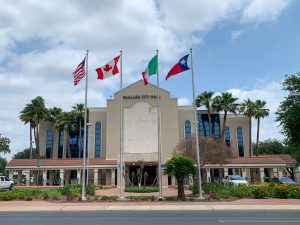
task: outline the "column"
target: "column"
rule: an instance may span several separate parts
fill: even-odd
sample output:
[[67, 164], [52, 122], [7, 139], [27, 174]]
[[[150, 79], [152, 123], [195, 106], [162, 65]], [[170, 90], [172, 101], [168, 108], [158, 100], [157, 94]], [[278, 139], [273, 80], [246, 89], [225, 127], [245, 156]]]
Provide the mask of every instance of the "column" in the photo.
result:
[[112, 187], [115, 186], [115, 168], [111, 169], [111, 185]]
[[176, 186], [176, 180], [175, 176], [172, 176], [171, 179], [172, 186]]
[[208, 183], [210, 183], [211, 177], [210, 172], [210, 168], [206, 168], [207, 182]]
[[49, 186], [53, 186], [53, 172], [51, 169], [49, 172]]
[[283, 176], [283, 172], [282, 172], [281, 168], [278, 168], [278, 177], [282, 177]]
[[278, 169], [277, 168], [273, 168], [273, 177], [278, 177]]
[[26, 181], [26, 186], [30, 186], [30, 170], [25, 170], [24, 173], [25, 171]]
[[247, 177], [247, 173], [246, 168], [242, 168], [242, 177], [246, 178]]
[[94, 185], [98, 185], [98, 169], [94, 169]]
[[17, 183], [20, 187], [21, 184], [22, 176], [22, 171], [20, 170], [18, 170], [18, 174]]
[[162, 175], [162, 188], [168, 188], [168, 176], [166, 175]]
[[107, 185], [111, 184], [111, 172], [110, 174], [111, 171], [107, 169], [103, 170], [105, 171], [105, 185]]
[[224, 168], [224, 177], [228, 176], [228, 168]]
[[47, 186], [47, 170], [43, 170], [43, 186]]
[[264, 168], [259, 168], [260, 176], [260, 182], [262, 182], [263, 184], [264, 180], [264, 176], [265, 176], [264, 172]]
[[77, 184], [81, 184], [81, 169], [77, 169]]
[[13, 180], [13, 173], [14, 171], [13, 170], [9, 170], [9, 178], [12, 182]]
[[64, 170], [62, 169], [60, 169], [60, 186], [64, 186]]

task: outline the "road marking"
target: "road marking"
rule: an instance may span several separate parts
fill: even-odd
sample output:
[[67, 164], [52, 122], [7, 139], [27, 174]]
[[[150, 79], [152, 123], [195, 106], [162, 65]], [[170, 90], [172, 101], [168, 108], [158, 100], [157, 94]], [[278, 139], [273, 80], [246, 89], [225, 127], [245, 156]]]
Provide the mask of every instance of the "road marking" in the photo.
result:
[[218, 222], [221, 223], [300, 223], [300, 220], [296, 221], [279, 221], [263, 220], [223, 220], [219, 219]]

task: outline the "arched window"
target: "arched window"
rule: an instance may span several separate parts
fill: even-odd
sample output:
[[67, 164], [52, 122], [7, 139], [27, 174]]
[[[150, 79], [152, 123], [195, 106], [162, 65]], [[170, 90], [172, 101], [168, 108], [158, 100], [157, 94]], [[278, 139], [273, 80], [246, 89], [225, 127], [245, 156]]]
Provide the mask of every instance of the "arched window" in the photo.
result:
[[230, 132], [229, 127], [225, 127], [224, 134], [224, 139], [227, 146], [230, 146]]
[[101, 138], [102, 134], [102, 124], [98, 121], [97, 123], [96, 121], [95, 128], [95, 158], [100, 158], [101, 156], [101, 142], [102, 136]]
[[63, 158], [63, 154], [64, 140], [64, 131], [62, 130], [59, 131], [59, 135], [58, 150], [58, 158]]
[[185, 133], [185, 138], [188, 139], [191, 137], [191, 124], [189, 120], [186, 120], [185, 123], [184, 131]]
[[52, 135], [52, 130], [48, 129], [47, 131], [46, 144], [46, 158], [50, 158], [51, 157], [52, 145], [52, 138], [53, 140]]
[[244, 156], [244, 151], [243, 140], [243, 136], [242, 127], [238, 126], [237, 128], [237, 132], [238, 148], [239, 156], [242, 157]]

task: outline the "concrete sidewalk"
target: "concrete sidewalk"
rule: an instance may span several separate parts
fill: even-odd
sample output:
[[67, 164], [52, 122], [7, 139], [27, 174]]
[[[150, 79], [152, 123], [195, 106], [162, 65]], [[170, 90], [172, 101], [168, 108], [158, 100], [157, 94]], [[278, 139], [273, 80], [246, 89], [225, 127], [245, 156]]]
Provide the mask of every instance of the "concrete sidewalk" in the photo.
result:
[[93, 202], [52, 202], [40, 200], [28, 201], [14, 201], [0, 202], [0, 212], [64, 212], [110, 211], [300, 211], [300, 200], [296, 199], [240, 199], [242, 200], [212, 202], [208, 201], [196, 202], [164, 202], [166, 201], [158, 202], [159, 201], [151, 202]]

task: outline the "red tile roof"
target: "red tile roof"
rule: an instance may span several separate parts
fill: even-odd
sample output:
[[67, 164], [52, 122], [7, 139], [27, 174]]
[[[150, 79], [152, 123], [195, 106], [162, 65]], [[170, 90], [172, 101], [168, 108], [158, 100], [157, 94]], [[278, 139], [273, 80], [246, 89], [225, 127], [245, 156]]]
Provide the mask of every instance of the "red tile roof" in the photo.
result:
[[297, 161], [287, 154], [275, 154], [273, 155], [260, 155], [249, 157], [244, 157], [232, 158], [227, 160], [228, 164], [283, 164], [287, 166], [288, 167], [292, 167], [296, 165], [297, 163]]
[[[74, 166], [79, 167], [83, 165], [83, 160], [78, 158], [69, 158], [67, 159], [41, 159], [40, 162], [40, 166]], [[9, 167], [36, 166], [37, 164], [37, 160], [35, 159], [12, 159], [7, 165], [6, 167], [9, 168]], [[93, 166], [96, 165], [117, 165], [117, 160], [107, 160], [103, 158], [92, 158], [94, 159], [89, 159], [89, 165]]]

